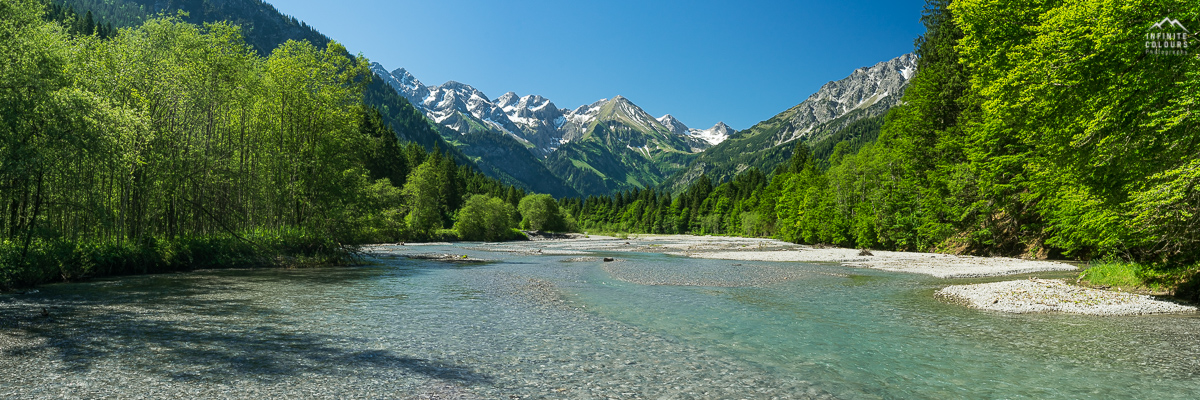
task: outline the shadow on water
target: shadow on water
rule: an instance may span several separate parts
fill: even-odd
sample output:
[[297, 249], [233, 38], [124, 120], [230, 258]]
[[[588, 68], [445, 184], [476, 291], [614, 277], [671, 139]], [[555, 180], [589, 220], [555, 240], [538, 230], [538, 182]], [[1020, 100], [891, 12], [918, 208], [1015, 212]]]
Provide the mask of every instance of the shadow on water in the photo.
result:
[[[177, 381], [227, 382], [239, 379], [269, 380], [311, 374], [352, 377], [398, 370], [437, 379], [468, 384], [492, 384], [492, 377], [476, 372], [468, 366], [398, 354], [372, 339], [310, 331], [295, 321], [294, 310], [281, 309], [271, 303], [298, 292], [319, 293], [339, 285], [352, 285], [379, 278], [411, 276], [423, 270], [407, 264], [388, 267], [309, 270], [231, 270], [112, 279], [79, 284], [50, 285], [35, 294], [0, 297], [0, 354], [18, 364], [53, 362], [61, 374], [83, 374], [112, 364], [105, 361], [118, 360], [118, 364]], [[296, 292], [272, 293], [270, 288], [287, 288]], [[39, 312], [45, 306], [51, 313], [47, 318]]]

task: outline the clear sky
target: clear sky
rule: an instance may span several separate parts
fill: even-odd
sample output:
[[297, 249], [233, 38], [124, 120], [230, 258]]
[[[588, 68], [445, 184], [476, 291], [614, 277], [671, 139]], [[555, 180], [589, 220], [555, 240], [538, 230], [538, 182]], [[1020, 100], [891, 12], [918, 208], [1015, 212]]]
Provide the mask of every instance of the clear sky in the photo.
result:
[[428, 86], [452, 80], [472, 85], [493, 99], [509, 91], [546, 96], [561, 108], [570, 108], [622, 94], [656, 117], [670, 113], [692, 128], [707, 128], [722, 120], [739, 131], [796, 105], [826, 82], [843, 78], [856, 69], [913, 51], [913, 40], [924, 31], [920, 21], [924, 0], [776, 1], [739, 0], [717, 1], [699, 0], [677, 1], [631, 0], [586, 1], [464, 0], [391, 1], [377, 0], [267, 0], [284, 13], [297, 17], [345, 46], [392, 70], [403, 67]]

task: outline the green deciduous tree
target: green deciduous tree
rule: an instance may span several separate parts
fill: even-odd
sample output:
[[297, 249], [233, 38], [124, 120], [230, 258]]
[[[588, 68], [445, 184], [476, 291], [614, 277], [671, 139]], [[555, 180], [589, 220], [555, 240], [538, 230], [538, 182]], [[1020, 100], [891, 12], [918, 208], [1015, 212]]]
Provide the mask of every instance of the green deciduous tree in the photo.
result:
[[562, 231], [567, 228], [558, 204], [550, 195], [544, 194], [534, 194], [523, 197], [518, 206], [518, 210], [522, 218], [520, 225], [522, 229], [526, 229], [540, 231]]
[[496, 241], [509, 238], [516, 221], [516, 211], [512, 205], [499, 198], [477, 194], [468, 198], [464, 205], [458, 212], [454, 228], [462, 239], [469, 240], [477, 240]]

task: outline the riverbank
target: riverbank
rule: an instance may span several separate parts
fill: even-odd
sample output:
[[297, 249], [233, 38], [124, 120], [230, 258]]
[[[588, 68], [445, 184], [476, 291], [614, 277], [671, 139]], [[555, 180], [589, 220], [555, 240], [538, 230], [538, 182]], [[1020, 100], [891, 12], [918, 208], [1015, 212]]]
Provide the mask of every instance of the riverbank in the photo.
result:
[[[484, 243], [470, 248], [478, 250], [549, 256], [588, 255], [604, 252], [630, 252], [659, 253], [691, 258], [742, 261], [837, 263], [847, 266], [926, 275], [946, 279], [997, 277], [1044, 272], [1070, 272], [1080, 270], [1076, 266], [1060, 262], [999, 257], [982, 257], [929, 253], [873, 251], [800, 245], [772, 239], [681, 235], [636, 235], [626, 239], [600, 236], [518, 243]], [[952, 286], [938, 293], [939, 297], [980, 309], [1014, 313], [1059, 312], [1099, 315], [1128, 315], [1195, 312], [1196, 308], [1163, 301], [1149, 296], [1075, 286], [1061, 281], [1023, 279], [1014, 281]], [[618, 263], [603, 268], [614, 277], [632, 283], [655, 285], [722, 286], [750, 286], [795, 279], [791, 274], [781, 272], [765, 273], [760, 270], [756, 276], [741, 276], [736, 268], [706, 271], [704, 279], [680, 279], [664, 273], [651, 273]]]

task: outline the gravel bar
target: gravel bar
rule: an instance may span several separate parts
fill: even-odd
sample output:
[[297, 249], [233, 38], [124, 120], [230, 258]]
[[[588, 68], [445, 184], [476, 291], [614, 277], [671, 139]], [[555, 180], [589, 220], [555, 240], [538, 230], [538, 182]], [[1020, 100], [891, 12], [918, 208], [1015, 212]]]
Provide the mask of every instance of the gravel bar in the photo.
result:
[[1012, 313], [1032, 313], [1055, 312], [1104, 316], [1176, 313], [1195, 313], [1198, 308], [1155, 299], [1150, 296], [1072, 286], [1060, 280], [1029, 279], [968, 285], [955, 285], [944, 288], [937, 292], [937, 296], [953, 301], [963, 302], [971, 308]]

